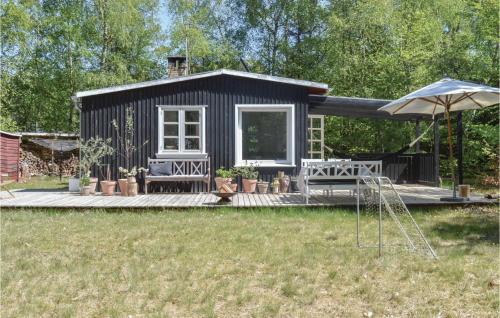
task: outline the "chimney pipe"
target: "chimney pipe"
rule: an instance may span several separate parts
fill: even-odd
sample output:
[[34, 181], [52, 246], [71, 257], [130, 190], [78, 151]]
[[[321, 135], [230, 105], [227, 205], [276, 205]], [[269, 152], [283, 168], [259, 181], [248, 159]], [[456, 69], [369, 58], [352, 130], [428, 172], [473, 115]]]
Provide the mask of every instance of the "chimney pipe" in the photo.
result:
[[167, 58], [168, 64], [168, 70], [167, 68], [168, 77], [170, 78], [187, 75], [187, 66], [186, 57], [184, 56], [170, 56]]

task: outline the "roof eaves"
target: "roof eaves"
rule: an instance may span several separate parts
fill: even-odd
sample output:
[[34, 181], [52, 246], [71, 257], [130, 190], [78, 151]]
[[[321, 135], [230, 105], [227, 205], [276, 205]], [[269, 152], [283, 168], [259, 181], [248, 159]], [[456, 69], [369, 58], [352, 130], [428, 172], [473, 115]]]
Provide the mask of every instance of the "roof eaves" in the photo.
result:
[[21, 135], [19, 134], [8, 132], [0, 130], [0, 133], [3, 134], [14, 137], [21, 137]]
[[116, 86], [79, 92], [74, 95], [78, 99], [84, 97], [103, 94], [141, 88], [180, 82], [197, 79], [225, 74], [228, 75], [269, 81], [285, 83], [293, 85], [303, 86], [327, 91], [329, 89], [327, 84], [287, 78], [261, 74], [237, 71], [225, 69], [218, 70], [177, 77], [143, 82]]

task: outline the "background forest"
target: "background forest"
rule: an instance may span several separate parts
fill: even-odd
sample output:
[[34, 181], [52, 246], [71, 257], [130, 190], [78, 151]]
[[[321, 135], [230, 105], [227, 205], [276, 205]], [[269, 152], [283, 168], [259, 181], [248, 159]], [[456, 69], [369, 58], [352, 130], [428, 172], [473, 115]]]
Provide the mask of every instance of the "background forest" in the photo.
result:
[[[166, 57], [171, 54], [184, 54], [188, 44], [191, 73], [224, 68], [244, 70], [241, 59], [255, 72], [329, 83], [332, 95], [367, 97], [391, 99], [400, 97], [445, 76], [499, 86], [499, 49], [498, 20], [499, 4], [497, 0], [333, 0], [329, 1], [297, 0], [260, 1], [256, 0], [184, 0], [163, 2], [158, 0], [71, 0], [23, 1], [3, 0], [1, 6], [1, 63], [0, 122], [2, 131], [78, 131], [78, 116], [70, 98], [76, 91], [161, 78], [166, 76]], [[414, 124], [328, 117], [326, 121], [326, 144], [336, 153], [396, 151], [414, 137]], [[498, 106], [486, 110], [464, 112], [464, 160], [466, 172], [471, 175], [492, 171], [498, 164]], [[431, 150], [429, 138], [423, 140], [422, 150]]]

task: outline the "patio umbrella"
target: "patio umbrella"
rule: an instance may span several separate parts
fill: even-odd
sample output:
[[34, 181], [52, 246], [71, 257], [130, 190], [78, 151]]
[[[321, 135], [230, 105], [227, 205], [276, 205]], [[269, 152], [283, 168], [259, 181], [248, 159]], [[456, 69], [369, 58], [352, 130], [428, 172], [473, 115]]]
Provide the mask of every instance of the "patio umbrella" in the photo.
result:
[[[450, 162], [453, 162], [453, 155], [452, 134], [450, 113], [454, 111], [460, 111], [472, 109], [480, 109], [500, 103], [499, 102], [500, 89], [484, 85], [451, 79], [449, 78], [444, 78], [396, 100], [378, 109], [378, 110], [388, 112], [392, 115], [403, 114], [426, 114], [434, 116], [438, 114], [444, 113], [447, 121], [448, 135], [448, 146]], [[453, 194], [453, 198], [456, 199], [455, 182], [455, 172], [452, 164]]]

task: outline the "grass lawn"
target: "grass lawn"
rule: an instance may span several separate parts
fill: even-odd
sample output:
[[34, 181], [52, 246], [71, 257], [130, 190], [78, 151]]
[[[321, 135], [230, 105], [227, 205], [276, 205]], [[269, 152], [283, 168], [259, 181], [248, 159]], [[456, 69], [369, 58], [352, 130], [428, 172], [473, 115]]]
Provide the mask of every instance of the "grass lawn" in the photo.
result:
[[64, 177], [60, 180], [59, 176], [34, 176], [25, 182], [15, 183], [11, 183], [6, 186], [9, 189], [41, 189], [64, 190], [68, 190], [68, 177]]
[[[100, 317], [162, 317], [167, 316], [196, 317], [369, 317], [391, 316], [396, 317], [496, 317], [499, 306], [499, 216], [495, 207], [477, 207], [469, 209], [412, 211], [440, 257], [437, 262], [409, 252], [389, 251], [379, 260], [376, 249], [359, 249], [355, 247], [355, 213], [345, 210], [295, 209], [156, 211], [141, 212], [65, 211], [2, 210], [1, 216], [1, 317], [95, 316]], [[375, 217], [366, 217], [362, 227], [373, 229], [377, 225]]]

